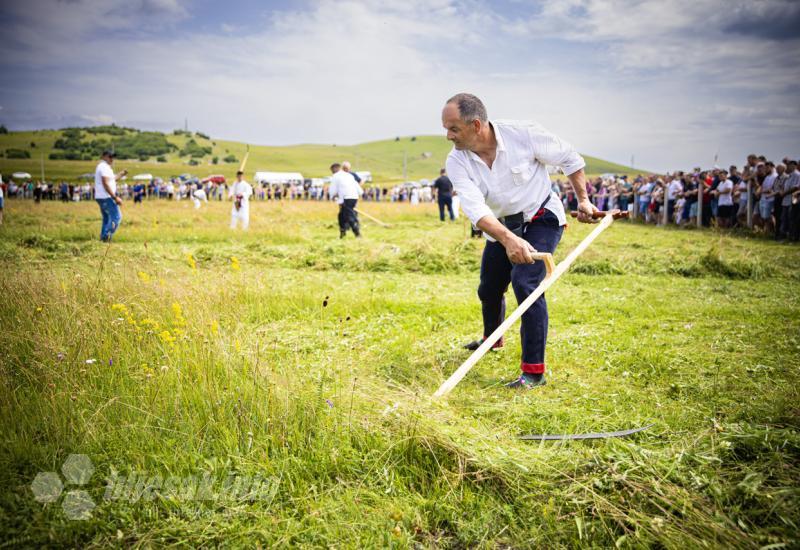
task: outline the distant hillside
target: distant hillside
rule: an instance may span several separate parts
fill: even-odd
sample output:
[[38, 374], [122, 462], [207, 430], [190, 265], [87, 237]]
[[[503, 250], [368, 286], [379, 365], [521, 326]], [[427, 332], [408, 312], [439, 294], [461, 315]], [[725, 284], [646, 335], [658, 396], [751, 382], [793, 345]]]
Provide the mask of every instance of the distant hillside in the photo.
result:
[[[99, 152], [111, 144], [127, 159], [117, 161], [118, 165], [127, 169], [132, 174], [149, 173], [162, 178], [188, 172], [202, 177], [212, 173], [233, 177], [247, 146], [241, 142], [212, 139], [204, 134], [179, 131], [169, 134], [109, 126], [96, 127], [0, 133], [0, 171], [4, 176], [17, 171], [29, 172], [36, 178], [40, 177], [43, 163], [47, 179], [73, 179], [94, 169]], [[328, 165], [348, 159], [356, 170], [370, 170], [376, 182], [398, 182], [403, 180], [403, 160], [405, 154], [408, 180], [435, 179], [452, 145], [442, 136], [404, 137], [352, 145], [306, 144], [288, 146], [252, 146], [246, 170], [249, 175], [258, 170], [302, 172], [306, 177], [321, 177], [329, 174]], [[634, 174], [634, 169], [585, 155], [588, 174], [595, 175], [608, 172]]]

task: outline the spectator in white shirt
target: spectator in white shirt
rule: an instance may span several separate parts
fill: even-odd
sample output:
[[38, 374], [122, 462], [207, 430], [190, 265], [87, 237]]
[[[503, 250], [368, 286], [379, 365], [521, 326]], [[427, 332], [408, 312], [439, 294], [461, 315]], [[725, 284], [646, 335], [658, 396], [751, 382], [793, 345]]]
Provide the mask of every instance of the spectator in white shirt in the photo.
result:
[[735, 214], [732, 195], [734, 186], [732, 181], [728, 177], [728, 172], [722, 169], [719, 173], [720, 182], [714, 192], [718, 198], [718, 210], [717, 217], [719, 227], [724, 228], [730, 227]]
[[233, 198], [233, 204], [231, 212], [231, 229], [236, 229], [240, 221], [243, 230], [247, 230], [249, 226], [249, 199], [253, 194], [253, 190], [251, 185], [243, 179], [243, 171], [239, 170], [236, 175], [236, 182], [229, 188], [229, 198]]
[[341, 164], [335, 163], [330, 166], [332, 174], [329, 189], [329, 198], [336, 199], [339, 206], [338, 222], [340, 229], [340, 238], [345, 238], [348, 229], [351, 229], [356, 237], [360, 237], [360, 227], [357, 213], [355, 210], [358, 200], [363, 194], [363, 190], [352, 174], [341, 169]]
[[122, 217], [121, 208], [122, 200], [116, 193], [116, 181], [127, 173], [126, 169], [114, 175], [112, 167], [116, 154], [112, 151], [104, 151], [95, 171], [95, 198], [101, 210], [102, 220], [100, 240], [104, 242], [109, 242], [121, 223]]
[[779, 164], [776, 168], [772, 162], [767, 162], [766, 167], [768, 172], [758, 191], [760, 195], [757, 214], [754, 218], [754, 225], [764, 228], [765, 232], [770, 234], [774, 231], [774, 227], [772, 215], [774, 208], [774, 185], [779, 175], [785, 171], [785, 165]]
[[[504, 294], [511, 282], [518, 302], [524, 301], [546, 276], [543, 262], [533, 262], [532, 252], [554, 252], [562, 234], [566, 219], [562, 203], [553, 192], [546, 165], [562, 167], [579, 199], [579, 221], [590, 222], [596, 210], [587, 196], [583, 159], [571, 146], [535, 123], [524, 121], [489, 121], [483, 102], [473, 95], [461, 93], [449, 99], [442, 110], [442, 123], [454, 147], [447, 158], [446, 170], [460, 199], [463, 211], [488, 238], [483, 255], [478, 293], [482, 306], [484, 339], [501, 324], [505, 316]], [[530, 388], [544, 384], [545, 354], [548, 320], [546, 303], [543, 295], [522, 316], [521, 337], [522, 345], [521, 376], [506, 385], [511, 388]], [[469, 349], [475, 349], [482, 343], [483, 339], [465, 345]], [[494, 347], [503, 346], [501, 339]]]
[[676, 200], [683, 194], [683, 185], [677, 177], [673, 177], [672, 181], [670, 181], [667, 190], [667, 220], [673, 220]]

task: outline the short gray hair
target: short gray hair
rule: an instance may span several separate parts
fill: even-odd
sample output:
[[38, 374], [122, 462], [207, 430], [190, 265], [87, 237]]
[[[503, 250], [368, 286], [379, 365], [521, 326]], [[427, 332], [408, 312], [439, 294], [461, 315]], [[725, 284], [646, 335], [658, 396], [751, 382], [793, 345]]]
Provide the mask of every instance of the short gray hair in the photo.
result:
[[458, 108], [460, 116], [463, 122], [470, 123], [475, 120], [479, 120], [485, 125], [488, 121], [488, 117], [486, 109], [482, 101], [475, 95], [467, 93], [459, 93], [447, 100], [446, 104], [454, 103]]

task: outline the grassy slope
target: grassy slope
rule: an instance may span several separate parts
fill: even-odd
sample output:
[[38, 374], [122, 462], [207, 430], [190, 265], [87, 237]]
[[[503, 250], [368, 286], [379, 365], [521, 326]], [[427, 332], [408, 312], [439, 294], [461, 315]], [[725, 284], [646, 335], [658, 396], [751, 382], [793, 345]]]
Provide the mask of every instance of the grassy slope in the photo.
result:
[[[95, 241], [98, 224], [95, 205], [11, 203], [0, 231], [0, 381], [0, 532], [4, 541], [26, 546], [189, 545], [336, 545], [356, 548], [421, 543], [427, 546], [573, 546], [750, 547], [798, 542], [800, 457], [798, 418], [798, 249], [750, 238], [614, 224], [551, 291], [550, 384], [531, 393], [509, 393], [498, 384], [516, 373], [519, 340], [513, 329], [504, 350], [488, 355], [442, 404], [427, 397], [468, 355], [457, 345], [479, 333], [479, 306], [475, 293], [480, 242], [465, 240], [462, 223], [440, 225], [429, 206], [364, 205], [369, 212], [395, 224], [388, 230], [367, 224], [363, 241], [337, 240], [332, 205], [312, 203], [254, 204], [249, 234], [227, 231], [228, 204], [215, 203], [197, 213], [186, 203], [126, 204], [124, 225], [110, 250]], [[254, 503], [182, 503], [163, 498], [133, 503], [103, 501], [89, 521], [66, 521], [58, 505], [43, 506], [31, 499], [30, 482], [38, 471], [56, 471], [70, 452], [88, 453], [98, 469], [88, 488], [99, 502], [110, 470], [176, 474], [260, 473], [279, 480], [274, 500]], [[627, 440], [534, 444], [516, 440], [516, 433], [613, 430], [653, 422], [654, 428]], [[591, 228], [571, 225], [556, 256], [561, 259]], [[125, 303], [136, 326], [124, 320], [114, 304]], [[172, 346], [157, 334], [165, 328], [178, 338]], [[159, 322], [159, 329], [149, 334], [145, 318]], [[175, 314], [172, 303], [180, 303], [185, 324]]]
[[[247, 168], [249, 173], [258, 170], [285, 171], [299, 171], [307, 177], [321, 177], [329, 174], [328, 165], [348, 159], [358, 170], [370, 170], [377, 182], [389, 182], [402, 181], [403, 151], [407, 151], [407, 172], [409, 179], [435, 178], [452, 146], [441, 136], [419, 136], [413, 143], [408, 136], [399, 141], [387, 140], [346, 146], [336, 145], [309, 144], [290, 146], [252, 146]], [[95, 162], [67, 161], [49, 161], [47, 157], [60, 133], [55, 131], [13, 132], [7, 135], [0, 135], [0, 152], [10, 148], [23, 148], [31, 153], [31, 159], [0, 159], [0, 173], [7, 174], [16, 171], [27, 171], [37, 178], [41, 175], [41, 153], [44, 153], [46, 175], [51, 178], [72, 178], [94, 170]], [[200, 166], [188, 166], [177, 154], [167, 155], [168, 163], [129, 161], [117, 161], [132, 174], [147, 172], [162, 177], [188, 172], [202, 176], [218, 172], [232, 178], [239, 164], [220, 164], [215, 166], [210, 164], [211, 156], [204, 158]], [[200, 145], [213, 147], [213, 153], [221, 159], [232, 153], [241, 161], [246, 147], [245, 143], [194, 137]], [[588, 163], [587, 174], [599, 174], [609, 172], [634, 174], [634, 169], [591, 157], [585, 157]], [[171, 141], [182, 147], [188, 138], [184, 136], [168, 136]], [[433, 153], [430, 158], [422, 158], [425, 152]], [[30, 147], [30, 142], [37, 143], [35, 148]]]

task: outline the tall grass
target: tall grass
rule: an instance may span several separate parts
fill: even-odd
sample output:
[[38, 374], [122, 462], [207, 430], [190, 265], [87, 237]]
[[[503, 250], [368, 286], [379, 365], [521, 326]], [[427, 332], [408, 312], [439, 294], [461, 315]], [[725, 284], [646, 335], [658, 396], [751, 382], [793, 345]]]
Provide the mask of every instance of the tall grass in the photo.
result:
[[[255, 205], [249, 234], [226, 230], [227, 206], [214, 204], [199, 213], [179, 203], [127, 207], [118, 240], [109, 247], [93, 240], [98, 225], [94, 205], [10, 204], [0, 237], [4, 277], [0, 281], [0, 483], [0, 533], [8, 546], [380, 546], [467, 547], [789, 547], [797, 545], [799, 459], [797, 373], [800, 319], [791, 268], [800, 257], [796, 249], [708, 232], [680, 233], [614, 225], [550, 292], [549, 385], [528, 393], [508, 393], [500, 383], [517, 373], [519, 338], [510, 333], [503, 351], [488, 355], [444, 402], [429, 399], [439, 382], [468, 356], [458, 345], [480, 332], [476, 285], [480, 243], [466, 240], [461, 224], [440, 224], [429, 207], [368, 206], [370, 212], [394, 224], [391, 230], [365, 224], [363, 241], [338, 241], [330, 204]], [[275, 482], [272, 498], [253, 502], [180, 502], [163, 495], [135, 502], [104, 501], [106, 477], [139, 471], [165, 476], [259, 474]], [[87, 487], [99, 505], [85, 522], [66, 519], [59, 505], [35, 502], [29, 485], [38, 471], [56, 471], [71, 452], [88, 454], [98, 469]], [[627, 440], [535, 444], [518, 440], [517, 434], [614, 430], [653, 422], [654, 427]], [[560, 259], [586, 233], [587, 228], [571, 225], [557, 254]], [[695, 261], [703, 270], [683, 277], [670, 266]]]

